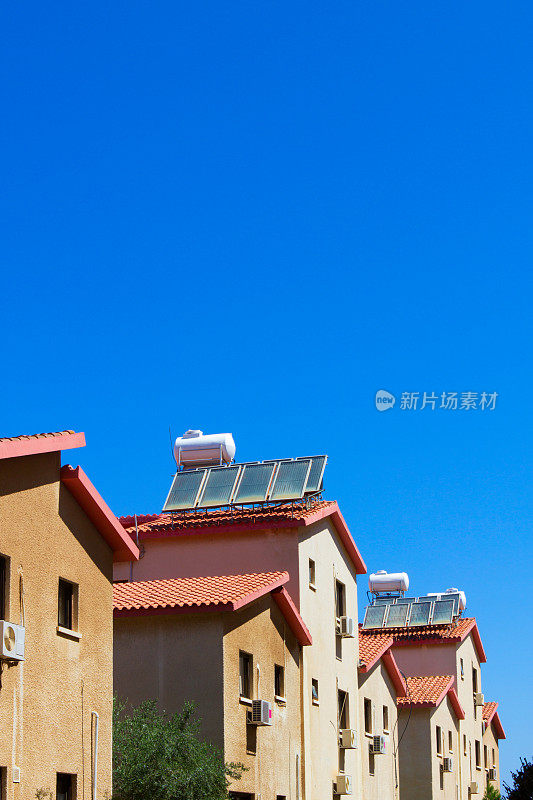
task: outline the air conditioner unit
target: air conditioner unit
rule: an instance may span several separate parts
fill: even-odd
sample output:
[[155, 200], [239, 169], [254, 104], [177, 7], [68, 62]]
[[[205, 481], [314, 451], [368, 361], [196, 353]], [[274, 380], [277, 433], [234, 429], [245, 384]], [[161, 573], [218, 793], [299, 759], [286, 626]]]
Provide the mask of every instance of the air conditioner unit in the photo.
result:
[[268, 726], [272, 724], [272, 714], [270, 702], [262, 700], [253, 700], [252, 705], [251, 724], [259, 726]]
[[350, 775], [338, 775], [336, 781], [335, 794], [342, 795], [352, 795], [352, 779]]
[[450, 773], [453, 772], [453, 758], [451, 757], [444, 757], [442, 763], [442, 771], [446, 773]]
[[340, 629], [339, 633], [341, 637], [346, 638], [353, 638], [355, 634], [355, 623], [353, 618], [346, 616], [340, 617]]
[[376, 755], [377, 754], [386, 754], [386, 738], [382, 735], [374, 735], [371, 746], [372, 750], [372, 754]]
[[357, 740], [357, 734], [356, 730], [352, 729], [340, 729], [340, 744], [341, 748], [346, 749], [356, 749], [358, 745]]
[[488, 769], [488, 780], [491, 781], [496, 781], [497, 779], [497, 772], [495, 767], [493, 767]]
[[475, 694], [474, 692], [474, 703], [476, 707], [483, 706], [484, 704], [484, 694], [480, 692], [476, 692]]
[[25, 628], [5, 621], [0, 621], [2, 637], [1, 648], [1, 658], [5, 660], [14, 660], [19, 661], [24, 660], [25, 646]]
[[471, 795], [474, 795], [479, 793], [478, 783], [476, 781], [472, 781], [469, 785], [469, 790]]

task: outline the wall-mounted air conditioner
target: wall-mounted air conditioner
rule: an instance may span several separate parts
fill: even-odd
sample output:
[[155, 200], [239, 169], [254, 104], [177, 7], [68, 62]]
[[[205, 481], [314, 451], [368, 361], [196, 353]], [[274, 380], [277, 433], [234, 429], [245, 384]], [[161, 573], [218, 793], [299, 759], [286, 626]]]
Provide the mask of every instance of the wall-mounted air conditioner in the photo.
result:
[[0, 621], [0, 627], [2, 636], [1, 647], [1, 658], [5, 660], [13, 660], [20, 661], [24, 660], [25, 648], [25, 628], [5, 621]]
[[343, 638], [353, 638], [355, 634], [355, 623], [353, 618], [346, 616], [340, 617], [340, 626], [339, 635]]
[[493, 767], [488, 769], [488, 780], [491, 781], [496, 781], [497, 779], [497, 772], [495, 767]]
[[341, 748], [346, 749], [356, 749], [358, 745], [357, 740], [357, 734], [356, 730], [352, 729], [340, 729], [340, 744]]
[[374, 735], [371, 745], [371, 751], [373, 755], [380, 754], [386, 754], [386, 738], [382, 735]]
[[338, 775], [336, 781], [335, 794], [340, 795], [352, 795], [352, 779], [350, 775]]
[[484, 704], [484, 694], [480, 692], [476, 692], [475, 694], [474, 692], [474, 703], [476, 707], [483, 706]]
[[268, 726], [272, 724], [272, 711], [270, 702], [262, 700], [253, 700], [252, 705], [251, 724], [259, 726]]
[[442, 771], [448, 773], [454, 772], [453, 771], [453, 758], [451, 757], [444, 757], [442, 763]]
[[474, 795], [479, 793], [479, 789], [478, 784], [476, 781], [472, 781], [469, 785], [469, 790], [471, 795]]

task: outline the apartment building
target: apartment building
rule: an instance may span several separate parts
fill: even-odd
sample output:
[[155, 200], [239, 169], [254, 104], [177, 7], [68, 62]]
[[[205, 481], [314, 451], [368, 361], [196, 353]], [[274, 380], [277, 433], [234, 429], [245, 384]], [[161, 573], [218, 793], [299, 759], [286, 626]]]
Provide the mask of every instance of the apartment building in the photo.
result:
[[80, 467], [61, 466], [61, 451], [85, 446], [84, 433], [61, 432], [0, 439], [0, 616], [2, 631], [0, 670], [0, 769], [3, 800], [29, 800], [41, 789], [49, 790], [57, 800], [72, 800], [83, 797], [103, 798], [111, 789], [112, 692], [112, 573], [114, 560], [125, 562], [138, 558], [138, 550]]
[[[400, 747], [400, 800], [427, 800], [439, 797], [461, 800], [483, 795], [490, 768], [498, 762], [498, 721], [490, 734], [483, 719], [484, 707], [481, 678], [481, 665], [487, 661], [475, 619], [462, 617], [457, 609], [447, 622], [437, 621], [425, 625], [418, 618], [408, 625], [392, 626], [386, 631], [393, 639], [392, 652], [397, 665], [407, 680], [406, 697], [398, 700], [400, 726], [409, 722]], [[452, 603], [449, 595], [393, 600], [397, 615], [407, 616], [407, 605], [416, 609], [416, 614], [429, 614], [429, 608]], [[383, 636], [387, 612], [377, 610], [381, 625], [360, 630], [362, 637], [371, 639]], [[495, 786], [499, 786], [498, 766], [490, 775]]]
[[498, 710], [498, 702], [486, 702], [483, 707], [482, 715], [484, 732], [483, 735], [483, 751], [485, 770], [486, 783], [491, 783], [495, 788], [500, 789], [499, 748], [499, 741], [506, 738], [504, 730], [499, 717]]
[[232, 781], [232, 797], [245, 799], [258, 797], [296, 800], [302, 796], [301, 651], [312, 644], [311, 636], [286, 589], [290, 576], [285, 572], [265, 573], [125, 582], [114, 585], [115, 647], [114, 657], [116, 694], [133, 705], [154, 697], [167, 712], [179, 711], [185, 701], [195, 701], [202, 724], [202, 734], [222, 751], [226, 762], [241, 762], [247, 768], [240, 780]]
[[[348, 792], [360, 795], [362, 790], [360, 753], [346, 733], [343, 746], [341, 731], [360, 730], [358, 702], [357, 576], [365, 573], [366, 568], [336, 502], [318, 501], [249, 508], [243, 507], [192, 513], [188, 512], [125, 518], [121, 520], [133, 540], [139, 542], [144, 557], [133, 567], [133, 580], [169, 579], [183, 577], [275, 571], [289, 572], [289, 579], [286, 588], [312, 636], [313, 645], [304, 649], [301, 664], [303, 741], [300, 768], [304, 799], [317, 800]], [[129, 568], [116, 564], [115, 580], [129, 579]]]
[[362, 724], [360, 737], [363, 790], [362, 797], [366, 800], [398, 800], [400, 796], [398, 705], [398, 700], [406, 694], [406, 683], [399, 670], [392, 652], [393, 639], [386, 634], [373, 636], [366, 636], [359, 630], [359, 661], [358, 665], [360, 717]]

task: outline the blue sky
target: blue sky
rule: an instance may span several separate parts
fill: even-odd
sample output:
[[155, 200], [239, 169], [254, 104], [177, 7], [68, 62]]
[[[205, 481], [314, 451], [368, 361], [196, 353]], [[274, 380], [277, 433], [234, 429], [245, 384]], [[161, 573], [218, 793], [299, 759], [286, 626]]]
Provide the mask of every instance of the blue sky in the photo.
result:
[[[2, 191], [0, 195], [3, 391], [0, 400], [1, 435], [70, 428], [86, 431], [88, 447], [74, 454], [117, 514], [159, 511], [173, 473], [168, 430], [233, 431], [239, 461], [327, 452], [326, 496], [337, 499], [370, 569], [406, 569], [415, 593], [458, 586], [468, 592], [468, 612], [477, 616], [489, 659], [482, 680], [487, 699], [497, 699], [508, 740], [500, 749], [504, 774], [533, 749], [531, 734], [531, 523], [531, 415], [532, 109], [531, 4], [387, 2], [155, 3], [94, 1], [71, 5], [28, 2], [3, 7], [0, 26]], [[499, 392], [495, 411], [375, 410], [374, 395], [381, 388], [393, 391]]]

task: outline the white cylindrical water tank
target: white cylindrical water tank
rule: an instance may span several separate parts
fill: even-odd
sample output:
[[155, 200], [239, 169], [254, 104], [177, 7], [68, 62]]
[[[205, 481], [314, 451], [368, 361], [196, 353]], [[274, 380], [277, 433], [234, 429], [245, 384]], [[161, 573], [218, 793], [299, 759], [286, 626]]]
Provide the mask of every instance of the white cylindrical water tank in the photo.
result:
[[235, 443], [231, 433], [222, 433], [205, 435], [199, 430], [189, 430], [181, 437], [176, 438], [174, 445], [174, 456], [177, 463], [187, 468], [203, 465], [213, 465], [221, 463], [229, 464], [234, 458], [236, 450]]
[[393, 573], [388, 573], [384, 570], [381, 570], [369, 575], [369, 588], [371, 592], [406, 592], [409, 587], [409, 579], [407, 573], [403, 572]]

